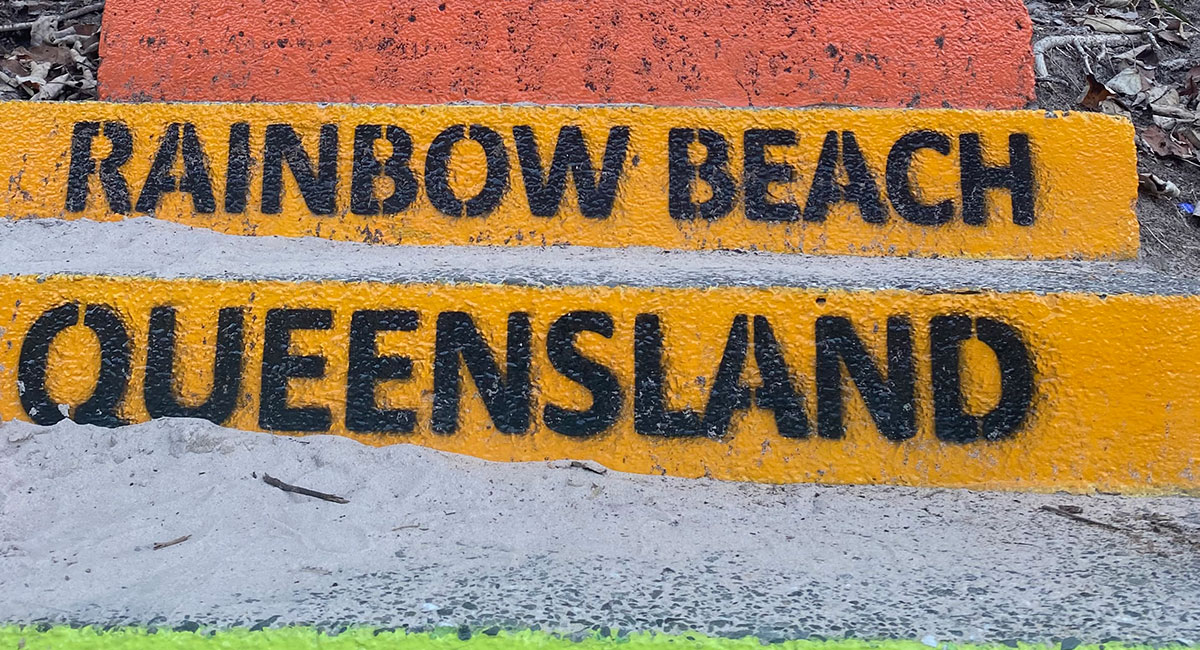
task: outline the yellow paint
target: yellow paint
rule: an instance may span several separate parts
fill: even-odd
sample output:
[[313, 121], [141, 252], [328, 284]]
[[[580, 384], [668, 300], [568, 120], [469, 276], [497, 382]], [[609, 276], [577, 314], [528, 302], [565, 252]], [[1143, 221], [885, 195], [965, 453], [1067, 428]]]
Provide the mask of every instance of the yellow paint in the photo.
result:
[[[121, 316], [132, 338], [133, 373], [119, 413], [131, 421], [147, 420], [142, 393], [149, 309], [161, 305], [177, 306], [180, 350], [175, 372], [182, 396], [201, 402], [210, 388], [217, 309], [226, 306], [248, 307], [242, 395], [227, 426], [256, 431], [265, 311], [277, 307], [333, 309], [333, 329], [296, 333], [292, 352], [326, 356], [325, 377], [290, 382], [291, 405], [325, 405], [333, 411], [332, 431], [374, 445], [408, 442], [504, 462], [586, 457], [622, 471], [770, 482], [881, 483], [985, 488], [1143, 491], [1200, 489], [1200, 404], [1195, 396], [1200, 373], [1200, 298], [1123, 295], [1049, 294], [930, 294], [901, 291], [859, 292], [782, 289], [525, 288], [484, 285], [403, 285], [368, 283], [235, 282], [55, 276], [0, 278], [0, 316], [5, 324], [0, 347], [0, 416], [28, 420], [17, 394], [18, 356], [29, 325], [46, 310], [70, 302], [111, 305]], [[882, 358], [887, 317], [907, 314], [914, 327], [918, 434], [899, 444], [880, 437], [855, 389], [847, 388], [847, 436], [842, 440], [779, 437], [771, 412], [754, 408], [737, 414], [725, 439], [665, 439], [636, 434], [633, 425], [633, 323], [638, 313], [658, 313], [663, 325], [670, 406], [704, 408], [731, 324], [738, 313], [768, 317], [814, 421], [814, 321], [820, 315], [848, 316], [873, 357]], [[1032, 354], [1036, 387], [1030, 416], [1015, 436], [999, 442], [942, 443], [933, 435], [929, 355], [929, 320], [944, 313], [999, 319], [1018, 330]], [[533, 425], [526, 435], [503, 434], [495, 430], [471, 379], [461, 367], [463, 394], [460, 432], [441, 436], [430, 431], [436, 314], [449, 310], [469, 312], [500, 360], [504, 358], [505, 324], [510, 311], [528, 312], [533, 332]], [[387, 405], [417, 409], [417, 431], [401, 435], [350, 435], [343, 425], [349, 323], [354, 310], [409, 309], [419, 312], [419, 329], [379, 336], [379, 353], [409, 356], [415, 364], [411, 380], [381, 385], [377, 399]], [[567, 312], [582, 309], [610, 312], [616, 325], [612, 339], [585, 333], [578, 338], [583, 353], [613, 369], [620, 382], [624, 402], [620, 420], [609, 430], [590, 439], [572, 439], [545, 428], [540, 413], [547, 402], [586, 409], [589, 395], [553, 369], [546, 358], [548, 324]], [[95, 339], [68, 330], [58, 337], [49, 372], [52, 397], [77, 403], [81, 396], [75, 387], [92, 385], [98, 361]], [[987, 411], [998, 399], [995, 357], [986, 349], [964, 349], [963, 362], [969, 411]], [[752, 387], [760, 382], [752, 352], [743, 379]]]
[[[135, 152], [124, 168], [136, 200], [166, 126], [180, 121], [194, 124], [207, 156], [218, 210], [210, 215], [196, 214], [188, 194], [166, 194], [154, 217], [233, 234], [304, 236], [388, 244], [650, 246], [675, 249], [749, 249], [820, 254], [897, 255], [1027, 258], [1136, 258], [1138, 247], [1135, 158], [1131, 124], [1103, 114], [928, 110], [776, 110], [659, 108], [635, 106], [581, 108], [493, 106], [386, 107], [378, 106], [143, 104], [38, 104], [0, 103], [0, 179], [0, 214], [15, 218], [42, 217], [118, 220], [125, 216], [109, 212], [93, 176], [91, 201], [83, 212], [64, 211], [73, 124], [80, 121], [122, 120], [132, 131]], [[855, 131], [866, 161], [883, 191], [887, 152], [900, 135], [924, 128], [944, 132], [955, 143], [949, 157], [922, 150], [914, 158], [911, 174], [918, 198], [929, 203], [949, 198], [959, 202], [954, 220], [942, 226], [917, 226], [892, 213], [883, 225], [866, 224], [851, 204], [836, 205], [824, 223], [747, 221], [740, 197], [732, 214], [714, 222], [676, 222], [668, 212], [667, 133], [675, 126], [716, 130], [730, 140], [733, 176], [742, 177], [742, 133], [751, 128], [791, 129], [799, 134], [796, 147], [768, 147], [765, 158], [794, 166], [797, 182], [770, 184], [771, 200], [793, 199], [803, 206], [826, 132]], [[355, 125], [392, 124], [405, 128], [415, 144], [410, 166], [421, 179], [429, 143], [446, 127], [457, 124], [487, 125], [502, 135], [510, 162], [508, 189], [500, 206], [487, 217], [447, 217], [431, 205], [422, 182], [413, 206], [393, 216], [356, 216], [349, 211]], [[610, 126], [628, 125], [632, 132], [620, 189], [609, 219], [582, 218], [573, 183], [568, 183], [561, 210], [554, 218], [531, 215], [511, 129], [515, 125], [531, 125], [546, 167], [561, 125], [579, 125], [597, 168]], [[340, 125], [336, 214], [316, 217], [306, 209], [292, 175], [284, 170], [283, 214], [261, 214], [262, 152], [265, 127], [271, 123], [293, 124], [314, 160], [321, 124]], [[1013, 224], [1007, 192], [988, 190], [986, 226], [966, 225], [961, 218], [957, 135], [970, 132], [981, 133], [984, 157], [991, 166], [1007, 164], [1009, 134], [1024, 133], [1031, 139], [1036, 189], [1036, 222], [1032, 227]], [[224, 212], [224, 200], [230, 124], [250, 123], [252, 157], [248, 209], [239, 215]], [[460, 198], [470, 198], [484, 183], [483, 150], [473, 142], [454, 146], [450, 183]], [[102, 156], [111, 148], [102, 136], [95, 141], [95, 155]], [[379, 140], [374, 147], [378, 156], [390, 155], [391, 145]], [[376, 195], [390, 193], [391, 182], [377, 180]], [[697, 201], [709, 192], [698, 182]]]

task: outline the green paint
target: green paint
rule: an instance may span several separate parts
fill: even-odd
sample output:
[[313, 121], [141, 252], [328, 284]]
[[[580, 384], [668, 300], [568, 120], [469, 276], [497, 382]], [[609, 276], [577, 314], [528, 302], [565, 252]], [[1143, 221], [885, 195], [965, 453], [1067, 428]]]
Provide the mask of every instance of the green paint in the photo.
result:
[[[9, 626], [0, 628], [0, 650], [141, 650], [167, 648], [174, 650], [308, 650], [509, 650], [514, 648], [542, 650], [657, 650], [759, 650], [764, 646], [757, 638], [726, 639], [694, 634], [675, 635], [639, 633], [618, 637], [593, 636], [576, 641], [541, 632], [501, 632], [495, 635], [477, 633], [463, 640], [455, 629], [421, 634], [398, 631], [377, 632], [368, 628], [351, 629], [337, 634], [329, 634], [310, 628], [297, 627], [251, 631], [244, 629], [192, 632], [152, 631], [136, 628], [122, 628], [107, 630], [61, 626], [49, 628]], [[772, 650], [930, 650], [917, 641], [804, 640], [771, 644]], [[1007, 646], [987, 645], [943, 644], [940, 650], [1012, 650]], [[1139, 650], [1145, 646], [1111, 644], [1081, 645], [1075, 650]], [[1018, 650], [1057, 650], [1058, 646], [1021, 644]]]

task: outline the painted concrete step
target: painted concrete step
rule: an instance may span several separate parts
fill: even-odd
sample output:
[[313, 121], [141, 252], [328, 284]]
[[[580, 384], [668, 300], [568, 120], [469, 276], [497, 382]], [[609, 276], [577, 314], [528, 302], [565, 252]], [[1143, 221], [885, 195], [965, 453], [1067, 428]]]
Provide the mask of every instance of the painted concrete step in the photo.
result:
[[716, 3], [656, 0], [544, 2], [529, 0], [406, 2], [398, 0], [210, 0], [180, 4], [173, 0], [109, 0], [105, 10], [100, 79], [103, 98], [128, 100], [249, 101], [305, 101], [434, 104], [452, 102], [575, 104], [640, 103], [660, 105], [791, 106], [830, 104], [896, 107], [1022, 108], [1034, 99], [1030, 19], [1021, 0], [822, 0], [806, 3], [738, 0]]
[[0, 216], [112, 220], [144, 215], [233, 234], [303, 236], [387, 244], [531, 246], [653, 246], [670, 249], [743, 249], [816, 254], [1085, 259], [1129, 259], [1137, 256], [1136, 156], [1130, 122], [1101, 114], [933, 110], [793, 110], [496, 106], [399, 107], [298, 104], [0, 104], [0, 177]]
[[[230, 431], [201, 421], [172, 420], [109, 431], [65, 422], [46, 429], [15, 422], [0, 423], [0, 486], [9, 500], [0, 512], [0, 530], [10, 538], [4, 583], [31, 587], [0, 590], [0, 608], [11, 620], [148, 624], [160, 630], [201, 627], [194, 644], [144, 642], [141, 633], [112, 630], [116, 642], [103, 643], [105, 626], [37, 631], [0, 626], [0, 648], [35, 650], [124, 650], [168, 647], [178, 650], [412, 650], [423, 648], [534, 650], [757, 650], [919, 650], [921, 637], [958, 650], [995, 650], [1004, 644], [1048, 650], [1070, 637], [1112, 648], [1194, 650], [1200, 581], [1193, 542], [1200, 526], [1195, 498], [1009, 493], [874, 486], [766, 485], [608, 473], [601, 476], [558, 463], [496, 464], [406, 445], [370, 448], [330, 436], [295, 439]], [[270, 489], [261, 482], [263, 473], [347, 498], [350, 504], [328, 503]], [[450, 630], [432, 639], [405, 639], [377, 629], [343, 629], [346, 621], [399, 630]], [[337, 636], [291, 635], [277, 626], [328, 622]], [[494, 634], [494, 627], [534, 626], [553, 636]], [[159, 552], [150, 545], [190, 533], [189, 541]], [[607, 627], [612, 635], [563, 646], [557, 640], [593, 635]], [[258, 642], [244, 629], [266, 619], [272, 622]], [[1120, 530], [1071, 521], [1064, 509]], [[455, 639], [454, 627], [474, 632], [471, 643]], [[704, 636], [756, 638], [720, 643]]]
[[1165, 279], [1132, 263], [860, 259], [835, 264], [810, 256], [592, 249], [384, 248], [346, 242], [232, 237], [151, 220], [116, 223], [8, 221], [0, 234], [0, 416], [49, 425], [64, 419], [110, 427], [160, 417], [194, 417], [245, 430], [346, 435], [369, 444], [411, 443], [496, 460], [590, 459], [629, 472], [772, 482], [873, 483], [951, 487], [1127, 491], [1200, 490], [1200, 404], [1193, 392], [1200, 375], [1200, 282]]

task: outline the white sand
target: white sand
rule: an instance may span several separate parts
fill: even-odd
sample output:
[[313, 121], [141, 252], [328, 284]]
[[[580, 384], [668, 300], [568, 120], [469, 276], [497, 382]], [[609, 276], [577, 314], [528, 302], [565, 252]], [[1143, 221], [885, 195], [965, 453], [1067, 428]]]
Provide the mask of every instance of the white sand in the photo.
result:
[[[46, 429], [20, 423], [0, 424], [0, 621], [159, 624], [353, 623], [392, 626], [539, 627], [572, 633], [604, 626], [781, 638], [811, 635], [982, 640], [1121, 639], [1129, 641], [1200, 640], [1200, 499], [1037, 495], [869, 487], [767, 486], [590, 472], [541, 464], [494, 464], [403, 445], [377, 450], [331, 436], [302, 439], [230, 431], [201, 422], [175, 420], [109, 430], [65, 424]], [[285, 493], [253, 477], [265, 472], [286, 481], [349, 498], [346, 506]], [[1120, 533], [1071, 521], [1039, 510], [1042, 504], [1079, 504], [1087, 516], [1128, 530]], [[186, 535], [187, 541], [159, 551], [151, 546]]]

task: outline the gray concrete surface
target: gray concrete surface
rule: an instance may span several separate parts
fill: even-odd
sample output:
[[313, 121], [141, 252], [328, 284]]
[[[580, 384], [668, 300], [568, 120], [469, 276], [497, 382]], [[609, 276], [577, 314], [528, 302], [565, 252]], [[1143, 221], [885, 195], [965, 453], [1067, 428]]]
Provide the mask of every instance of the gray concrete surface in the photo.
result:
[[534, 285], [729, 286], [774, 286], [955, 291], [986, 289], [1041, 292], [1076, 291], [1124, 293], [1200, 294], [1200, 278], [1166, 276], [1136, 262], [1013, 261], [811, 256], [744, 252], [664, 251], [649, 248], [605, 249], [574, 247], [393, 247], [312, 239], [231, 236], [142, 217], [117, 223], [47, 220], [0, 221], [0, 274], [113, 274], [176, 277], [502, 283]]
[[[65, 423], [47, 429], [10, 421], [0, 426], [0, 621], [165, 625], [362, 624], [419, 629], [441, 626], [536, 628], [577, 635], [596, 629], [698, 631], [734, 637], [752, 634], [764, 639], [926, 637], [947, 641], [1059, 641], [1200, 642], [1200, 499], [999, 493], [882, 487], [774, 486], [618, 474], [538, 463], [496, 464], [405, 445], [374, 449], [337, 437], [294, 438], [229, 431], [204, 422], [163, 420], [113, 431]], [[347, 497], [345, 506], [283, 492], [260, 481], [264, 471], [287, 482]], [[1040, 509], [1066, 504], [1108, 527], [1082, 523]], [[156, 551], [152, 544], [186, 536], [188, 541]]]

